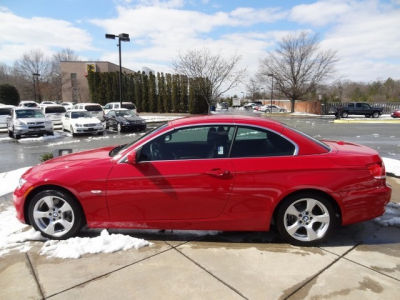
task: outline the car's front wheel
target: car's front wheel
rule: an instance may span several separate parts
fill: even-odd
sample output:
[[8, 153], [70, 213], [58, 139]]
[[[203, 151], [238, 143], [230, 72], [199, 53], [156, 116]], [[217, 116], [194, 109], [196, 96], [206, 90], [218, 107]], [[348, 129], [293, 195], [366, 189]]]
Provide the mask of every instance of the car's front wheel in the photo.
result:
[[277, 228], [281, 236], [282, 237], [291, 244], [303, 246], [310, 246], [324, 241], [334, 228], [336, 224], [336, 218], [333, 207], [329, 200], [321, 196], [310, 193], [304, 193], [302, 194], [295, 195], [286, 199], [279, 208], [276, 220]]
[[343, 111], [341, 115], [343, 118], [347, 118], [348, 117], [348, 113], [345, 111], [344, 112]]
[[81, 208], [71, 196], [64, 192], [56, 190], [45, 190], [34, 196], [28, 207], [28, 215], [30, 224], [44, 236], [51, 239], [66, 239], [77, 234], [83, 225], [83, 214]]
[[374, 112], [372, 115], [373, 118], [378, 118], [380, 116], [379, 112]]

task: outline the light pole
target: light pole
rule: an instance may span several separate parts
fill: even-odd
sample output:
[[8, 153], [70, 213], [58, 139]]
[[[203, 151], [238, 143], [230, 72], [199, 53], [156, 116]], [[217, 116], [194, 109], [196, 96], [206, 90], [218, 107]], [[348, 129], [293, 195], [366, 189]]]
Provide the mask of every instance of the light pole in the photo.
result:
[[273, 83], [274, 75], [271, 73], [269, 73], [268, 76], [271, 77], [272, 83], [271, 93], [270, 108], [270, 112], [272, 115], [272, 106], [273, 94], [273, 90], [274, 86]]
[[36, 82], [38, 81], [38, 77], [41, 75], [38, 73], [32, 73], [33, 81], [34, 97], [35, 102], [37, 101], [36, 86], [37, 85]]
[[105, 34], [105, 37], [108, 39], [113, 39], [118, 38], [119, 58], [119, 94], [120, 104], [120, 108], [122, 108], [122, 74], [121, 55], [121, 41], [129, 42], [130, 41], [129, 34], [125, 33], [122, 33], [118, 35], [112, 34]]

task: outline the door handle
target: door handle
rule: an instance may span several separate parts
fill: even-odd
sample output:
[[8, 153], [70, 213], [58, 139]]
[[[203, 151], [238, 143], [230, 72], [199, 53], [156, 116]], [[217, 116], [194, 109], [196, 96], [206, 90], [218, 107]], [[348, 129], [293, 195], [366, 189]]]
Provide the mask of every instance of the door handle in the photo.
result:
[[219, 168], [214, 168], [216, 169], [211, 169], [210, 171], [204, 172], [208, 175], [216, 177], [226, 177], [230, 175], [232, 173], [228, 170], [223, 170]]

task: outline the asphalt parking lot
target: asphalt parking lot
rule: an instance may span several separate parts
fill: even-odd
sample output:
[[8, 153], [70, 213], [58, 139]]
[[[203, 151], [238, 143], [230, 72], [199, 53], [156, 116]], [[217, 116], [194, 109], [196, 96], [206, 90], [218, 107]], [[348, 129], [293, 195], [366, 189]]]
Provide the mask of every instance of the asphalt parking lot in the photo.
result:
[[[400, 294], [400, 228], [395, 226], [384, 226], [373, 220], [340, 228], [331, 236], [328, 242], [318, 247], [295, 247], [283, 242], [274, 232], [223, 232], [212, 235], [186, 234], [181, 232], [134, 230], [114, 231], [145, 239], [152, 242], [152, 246], [106, 254], [87, 254], [79, 259], [61, 259], [39, 255], [43, 242], [37, 241], [32, 242], [33, 247], [25, 253], [12, 252], [0, 258], [0, 299], [71, 299], [75, 298], [104, 299], [115, 297], [119, 299], [320, 299], [396, 299]], [[332, 119], [279, 117], [279, 120], [314, 137], [357, 142], [375, 148], [382, 156], [400, 159], [400, 146], [398, 124], [334, 124]], [[5, 171], [38, 163], [41, 154], [60, 148], [71, 148], [75, 151], [123, 143], [138, 138], [141, 134], [108, 132], [105, 136], [91, 137], [73, 137], [66, 135], [47, 141], [11, 140], [0, 134], [1, 171]], [[400, 202], [400, 179], [389, 178], [393, 188], [392, 201]], [[0, 198], [0, 211], [11, 202], [11, 193]], [[98, 231], [84, 230], [80, 236], [85, 237], [97, 235]]]

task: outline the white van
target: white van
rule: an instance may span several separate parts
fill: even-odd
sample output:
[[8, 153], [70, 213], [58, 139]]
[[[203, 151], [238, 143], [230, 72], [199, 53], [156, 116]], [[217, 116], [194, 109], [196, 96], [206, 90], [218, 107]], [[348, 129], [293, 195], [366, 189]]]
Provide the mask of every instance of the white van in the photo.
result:
[[[112, 103], [108, 103], [104, 106], [104, 110], [106, 114], [107, 113], [111, 110], [112, 110], [120, 109], [120, 102], [110, 102]], [[135, 104], [134, 104], [131, 102], [122, 102], [122, 108], [124, 108], [129, 110], [136, 114], [137, 112]]]
[[104, 111], [101, 105], [96, 103], [77, 103], [74, 107], [74, 109], [82, 109], [88, 111], [93, 117], [97, 117], [99, 120], [103, 122], [104, 120]]
[[46, 106], [41, 106], [41, 108], [46, 118], [51, 120], [54, 128], [59, 127], [56, 129], [61, 129], [62, 125], [62, 118], [66, 111], [65, 107], [61, 105], [44, 105]]

